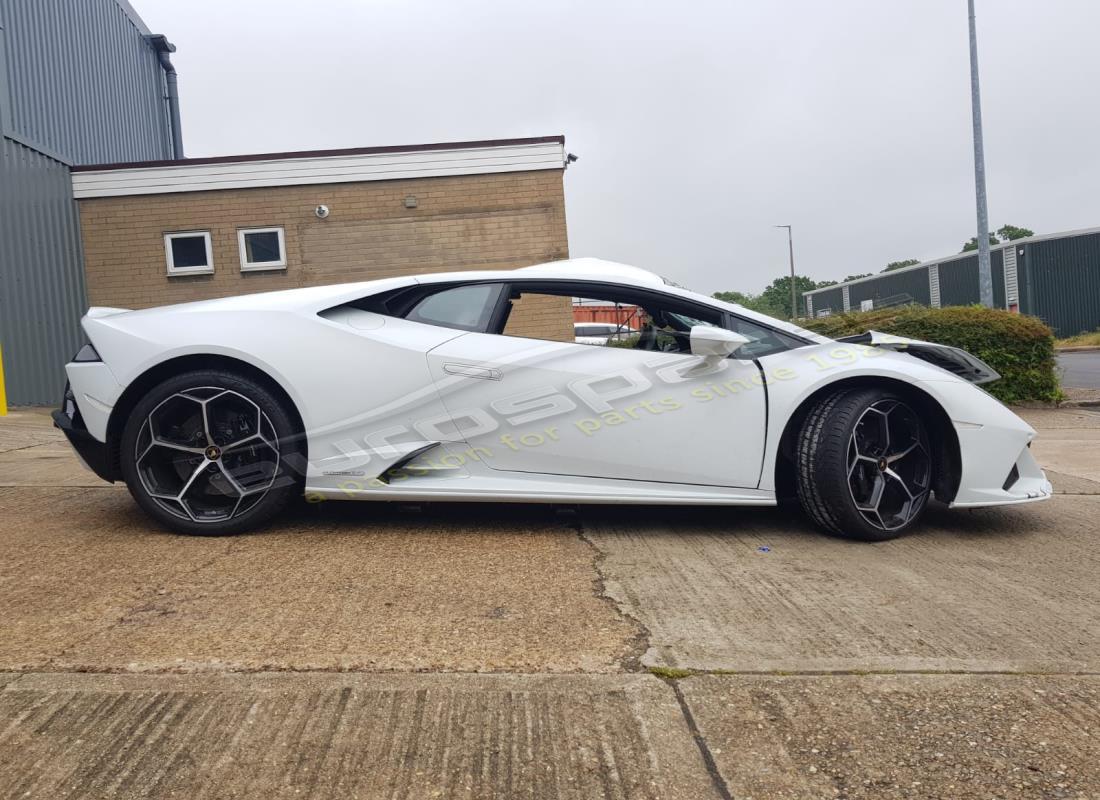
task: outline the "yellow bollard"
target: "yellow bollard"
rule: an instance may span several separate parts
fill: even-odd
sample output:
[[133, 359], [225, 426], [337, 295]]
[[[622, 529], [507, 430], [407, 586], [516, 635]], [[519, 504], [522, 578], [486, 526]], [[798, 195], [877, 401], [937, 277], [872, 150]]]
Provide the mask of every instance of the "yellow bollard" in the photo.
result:
[[0, 347], [0, 416], [6, 416], [8, 411], [7, 406], [5, 386], [3, 366], [2, 347]]

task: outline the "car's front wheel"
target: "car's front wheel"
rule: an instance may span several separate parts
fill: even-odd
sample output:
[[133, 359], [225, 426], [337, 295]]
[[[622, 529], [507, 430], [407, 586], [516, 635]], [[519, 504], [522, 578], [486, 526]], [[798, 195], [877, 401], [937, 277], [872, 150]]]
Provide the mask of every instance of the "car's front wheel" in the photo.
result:
[[904, 397], [884, 389], [866, 388], [841, 390], [821, 400], [805, 418], [797, 444], [797, 484], [800, 503], [809, 516], [826, 531], [853, 538], [878, 541], [894, 538], [914, 526], [925, 512], [932, 483], [932, 459], [927, 430], [917, 410]]
[[135, 405], [124, 428], [120, 446], [121, 473], [138, 505], [158, 522], [177, 532], [195, 535], [229, 535], [257, 528], [272, 519], [301, 488], [288, 458], [299, 450], [291, 415], [269, 389], [251, 378], [218, 370], [201, 370], [178, 375], [159, 384]]

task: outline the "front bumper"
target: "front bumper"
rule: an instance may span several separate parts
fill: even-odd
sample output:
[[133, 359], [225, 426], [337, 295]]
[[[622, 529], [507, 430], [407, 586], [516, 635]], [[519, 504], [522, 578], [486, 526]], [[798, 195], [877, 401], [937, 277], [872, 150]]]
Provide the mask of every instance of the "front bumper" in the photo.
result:
[[51, 413], [55, 426], [63, 432], [83, 463], [100, 478], [112, 483], [118, 479], [109, 448], [106, 443], [96, 440], [86, 428], [73, 398], [71, 391], [67, 385], [62, 408]]
[[957, 380], [921, 381], [919, 385], [938, 401], [950, 419], [959, 448], [959, 483], [953, 497], [949, 498], [950, 507], [967, 508], [1025, 503], [1049, 499], [1053, 493], [1051, 484], [1030, 451], [1029, 445], [1036, 435], [1036, 431], [1010, 409], [975, 385]]
[[1026, 503], [1049, 499], [1053, 493], [1052, 485], [1034, 458], [1029, 448], [1025, 444], [1014, 461], [1010, 462], [1004, 459], [992, 458], [992, 464], [1001, 464], [1001, 469], [1007, 473], [1000, 487], [990, 482], [983, 485], [971, 485], [961, 489], [951, 507], [967, 508]]

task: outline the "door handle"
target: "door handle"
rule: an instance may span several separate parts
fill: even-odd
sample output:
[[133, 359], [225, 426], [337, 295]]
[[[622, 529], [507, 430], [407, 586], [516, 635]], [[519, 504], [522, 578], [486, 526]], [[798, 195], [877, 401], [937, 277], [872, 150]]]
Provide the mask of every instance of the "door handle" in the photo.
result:
[[502, 377], [500, 370], [480, 366], [455, 363], [444, 363], [443, 368], [446, 373], [465, 377], [500, 381]]

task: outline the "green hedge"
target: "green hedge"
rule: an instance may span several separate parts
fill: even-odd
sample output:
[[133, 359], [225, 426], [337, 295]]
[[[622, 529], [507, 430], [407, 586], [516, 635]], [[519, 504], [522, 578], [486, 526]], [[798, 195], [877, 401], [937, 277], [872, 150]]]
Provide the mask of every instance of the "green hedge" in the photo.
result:
[[895, 335], [958, 347], [980, 357], [1003, 377], [982, 387], [1007, 404], [1028, 401], [1055, 402], [1061, 397], [1055, 366], [1052, 330], [1037, 318], [979, 306], [961, 306], [936, 309], [913, 305], [863, 312], [850, 312], [799, 322], [805, 327], [832, 338], [874, 330]]

